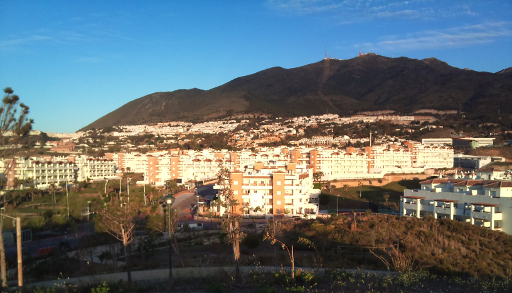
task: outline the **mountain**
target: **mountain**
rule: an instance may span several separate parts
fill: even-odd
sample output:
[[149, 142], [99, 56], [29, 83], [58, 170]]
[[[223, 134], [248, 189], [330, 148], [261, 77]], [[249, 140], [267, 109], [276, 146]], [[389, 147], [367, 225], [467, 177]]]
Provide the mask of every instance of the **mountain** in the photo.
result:
[[379, 110], [395, 110], [401, 113], [408, 113], [423, 108], [443, 110], [461, 109], [470, 113], [483, 113], [496, 112], [501, 108], [501, 114], [512, 114], [512, 76], [509, 69], [494, 73], [480, 72], [455, 68], [435, 58], [429, 58], [421, 60], [406, 58], [388, 58], [371, 53], [348, 60], [326, 59], [319, 62], [292, 69], [274, 67], [246, 76], [240, 77], [210, 90], [195, 89], [153, 93], [130, 102], [95, 121], [81, 130], [120, 125], [143, 124], [176, 120], [192, 121], [196, 122], [225, 116], [232, 113], [263, 113], [290, 116], [322, 114], [327, 112], [349, 115], [362, 111]]

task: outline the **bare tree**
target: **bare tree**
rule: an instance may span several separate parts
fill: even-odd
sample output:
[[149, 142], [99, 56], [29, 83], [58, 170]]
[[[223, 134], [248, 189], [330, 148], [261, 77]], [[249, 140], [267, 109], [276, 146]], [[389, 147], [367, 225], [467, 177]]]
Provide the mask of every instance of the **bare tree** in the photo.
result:
[[236, 269], [236, 278], [240, 276], [239, 262], [240, 254], [240, 241], [245, 237], [245, 233], [242, 232], [240, 223], [242, 218], [239, 213], [236, 212], [237, 208], [240, 204], [234, 197], [234, 193], [231, 189], [230, 180], [231, 173], [228, 168], [222, 166], [222, 162], [219, 163], [218, 180], [217, 185], [220, 187], [218, 195], [221, 202], [221, 206], [225, 208], [225, 211], [223, 215], [222, 225], [223, 229], [226, 234], [225, 238], [225, 242], [232, 245], [233, 249]]
[[97, 205], [95, 206], [98, 213], [97, 219], [97, 223], [99, 230], [104, 231], [110, 234], [123, 243], [128, 279], [128, 283], [132, 283], [130, 264], [128, 254], [129, 244], [133, 242], [134, 238], [135, 220], [140, 212], [141, 204], [139, 200], [133, 201], [128, 204], [124, 204], [119, 198], [112, 198], [110, 204], [105, 207]]
[[264, 236], [264, 240], [271, 240], [272, 245], [273, 244], [278, 243], [282, 246], [282, 248], [287, 250], [291, 263], [291, 276], [293, 280], [294, 278], [295, 274], [294, 265], [295, 267], [294, 261], [294, 257], [293, 244], [291, 247], [291, 251], [285, 243], [277, 238], [278, 237], [282, 235], [282, 230], [281, 223], [276, 221], [273, 221], [267, 228]]
[[[6, 164], [3, 175], [3, 177], [7, 177], [7, 173], [13, 169], [14, 165], [14, 160], [13, 158], [17, 151], [19, 142], [21, 138], [27, 135], [32, 128], [33, 120], [27, 118], [29, 111], [29, 107], [20, 102], [19, 107], [18, 106], [19, 98], [10, 87], [4, 88], [4, 96], [0, 110], [0, 157]], [[2, 225], [0, 225], [0, 276], [2, 280], [2, 288], [7, 286], [5, 255], [5, 251], [2, 233]]]

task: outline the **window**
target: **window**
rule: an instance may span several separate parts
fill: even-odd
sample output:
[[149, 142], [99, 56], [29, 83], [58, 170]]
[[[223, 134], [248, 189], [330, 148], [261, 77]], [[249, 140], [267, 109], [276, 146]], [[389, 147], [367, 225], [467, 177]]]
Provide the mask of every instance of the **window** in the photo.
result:
[[238, 195], [238, 191], [236, 189], [234, 192], [234, 195]]
[[277, 205], [281, 205], [281, 201], [277, 201]]
[[281, 185], [281, 181], [277, 181], [276, 185], [277, 183], [277, 185]]
[[277, 191], [277, 195], [281, 195], [281, 191]]
[[234, 183], [234, 185], [238, 185], [238, 181], [234, 181], [233, 185]]

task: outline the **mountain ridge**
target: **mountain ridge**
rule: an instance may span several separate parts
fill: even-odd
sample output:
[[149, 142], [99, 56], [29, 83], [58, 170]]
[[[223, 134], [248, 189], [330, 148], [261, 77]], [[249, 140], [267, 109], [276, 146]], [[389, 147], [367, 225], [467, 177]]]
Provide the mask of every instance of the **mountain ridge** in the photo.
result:
[[283, 116], [296, 116], [322, 114], [326, 112], [344, 115], [352, 115], [359, 111], [382, 110], [394, 110], [400, 113], [408, 113], [421, 108], [430, 108], [438, 110], [453, 110], [462, 107], [465, 112], [491, 111], [501, 109], [501, 114], [512, 114], [512, 79], [511, 70], [505, 69], [497, 73], [478, 72], [456, 68], [433, 57], [420, 60], [405, 57], [391, 58], [373, 54], [365, 55], [346, 60], [328, 59], [294, 68], [273, 67], [248, 75], [239, 77], [209, 90], [191, 89], [182, 89], [170, 92], [156, 92], [131, 101], [93, 122], [80, 130], [122, 125], [141, 124], [179, 120], [198, 122], [222, 117], [234, 113], [265, 113]]

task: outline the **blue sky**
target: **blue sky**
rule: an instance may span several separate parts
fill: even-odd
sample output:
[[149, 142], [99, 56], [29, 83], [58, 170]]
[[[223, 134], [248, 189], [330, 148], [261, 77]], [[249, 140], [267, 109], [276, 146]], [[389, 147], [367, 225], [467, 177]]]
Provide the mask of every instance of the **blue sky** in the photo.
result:
[[390, 57], [404, 56], [419, 59], [435, 57], [455, 67], [494, 72], [512, 66], [512, 1], [506, 0], [457, 1], [413, 0], [408, 1], [354, 0], [340, 1], [318, 0], [218, 1], [14, 1], [0, 0], [0, 88], [12, 87], [24, 103], [30, 106], [30, 117], [35, 120], [34, 128], [47, 132], [73, 132], [132, 100], [154, 92], [193, 88], [210, 89], [238, 77], [276, 66], [292, 68], [319, 61], [323, 58], [325, 47], [330, 58], [349, 59], [357, 55], [360, 47], [364, 51]]

